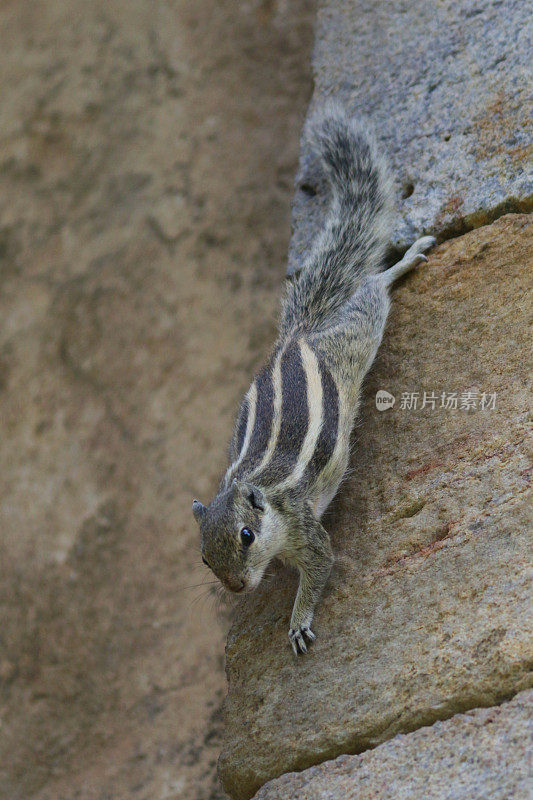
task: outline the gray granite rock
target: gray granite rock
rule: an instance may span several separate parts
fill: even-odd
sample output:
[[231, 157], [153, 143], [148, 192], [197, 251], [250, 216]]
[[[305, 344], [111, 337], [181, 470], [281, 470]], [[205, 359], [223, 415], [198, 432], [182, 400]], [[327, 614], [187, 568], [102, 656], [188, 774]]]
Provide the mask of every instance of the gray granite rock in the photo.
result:
[[[532, 209], [533, 182], [527, 159], [531, 154], [531, 12], [522, 0], [432, 0], [369, 2], [362, 0], [322, 0], [319, 9], [314, 57], [315, 89], [313, 104], [320, 104], [327, 97], [339, 98], [353, 113], [370, 118], [385, 151], [389, 154], [398, 183], [398, 218], [390, 242], [400, 251], [423, 233], [433, 233], [444, 238], [491, 221], [505, 212]], [[293, 213], [294, 233], [290, 249], [289, 272], [297, 270], [322, 220], [327, 197], [318, 172], [303, 146], [298, 184]], [[319, 189], [314, 197], [307, 189]]]
[[[523, 353], [528, 321], [527, 287], [532, 277], [533, 226], [528, 215], [512, 215], [440, 245], [429, 255], [429, 262], [395, 289], [391, 320], [376, 364], [368, 380], [351, 463], [352, 472], [323, 522], [331, 535], [337, 563], [313, 625], [317, 638], [307, 656], [295, 660], [286, 637], [297, 578], [282, 569], [241, 604], [227, 642], [226, 667], [229, 683], [224, 747], [219, 771], [228, 793], [239, 800], [252, 796], [266, 781], [291, 770], [300, 770], [342, 754], [362, 752], [398, 735], [476, 707], [494, 705], [532, 684], [533, 622], [530, 579], [532, 510], [527, 493], [530, 482], [529, 367]], [[393, 409], [377, 411], [374, 396], [382, 388], [397, 398]], [[482, 408], [482, 395], [495, 395], [495, 408]]]
[[502, 706], [476, 710], [395, 738], [373, 750], [357, 756], [344, 755], [299, 773], [290, 773], [265, 785], [255, 796], [255, 800], [382, 800], [508, 800], [530, 800], [533, 788], [533, 766], [531, 760], [533, 745], [533, 691], [522, 693]]

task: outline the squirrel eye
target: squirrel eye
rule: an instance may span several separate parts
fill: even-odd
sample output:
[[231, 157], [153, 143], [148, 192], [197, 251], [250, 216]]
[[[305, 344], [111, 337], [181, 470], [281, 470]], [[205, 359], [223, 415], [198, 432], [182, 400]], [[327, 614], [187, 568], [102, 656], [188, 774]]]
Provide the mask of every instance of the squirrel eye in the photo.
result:
[[248, 547], [252, 544], [255, 539], [255, 535], [252, 531], [247, 528], [243, 528], [241, 531], [241, 540], [244, 547]]

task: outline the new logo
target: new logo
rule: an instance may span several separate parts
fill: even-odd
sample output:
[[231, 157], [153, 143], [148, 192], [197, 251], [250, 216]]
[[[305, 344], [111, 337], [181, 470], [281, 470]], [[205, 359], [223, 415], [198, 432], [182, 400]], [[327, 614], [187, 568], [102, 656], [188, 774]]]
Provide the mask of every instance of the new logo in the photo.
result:
[[376, 394], [375, 402], [377, 410], [383, 411], [389, 409], [393, 407], [395, 402], [395, 397], [386, 390], [379, 390]]

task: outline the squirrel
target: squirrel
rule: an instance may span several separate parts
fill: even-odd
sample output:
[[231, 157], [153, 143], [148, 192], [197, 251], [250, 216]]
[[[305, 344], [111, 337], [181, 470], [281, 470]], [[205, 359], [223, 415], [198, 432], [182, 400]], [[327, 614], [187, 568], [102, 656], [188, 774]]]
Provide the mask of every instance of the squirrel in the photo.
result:
[[417, 240], [398, 263], [382, 272], [391, 221], [393, 185], [387, 165], [365, 123], [350, 118], [341, 105], [331, 102], [309, 118], [303, 134], [328, 177], [332, 196], [324, 228], [317, 237], [296, 280], [288, 281], [282, 302], [279, 335], [268, 362], [251, 383], [238, 412], [230, 448], [230, 462], [216, 495], [208, 507], [194, 499], [193, 512], [200, 528], [202, 559], [228, 590], [238, 594], [256, 589], [271, 559], [277, 558], [299, 570], [299, 582], [290, 622], [289, 639], [295, 654], [302, 654], [316, 637], [311, 628], [314, 612], [334, 562], [329, 536], [319, 520], [339, 489], [348, 467], [351, 434], [358, 411], [363, 380], [373, 361], [383, 336], [390, 305], [389, 289], [395, 280], [428, 258], [423, 255], [436, 241], [430, 235]]

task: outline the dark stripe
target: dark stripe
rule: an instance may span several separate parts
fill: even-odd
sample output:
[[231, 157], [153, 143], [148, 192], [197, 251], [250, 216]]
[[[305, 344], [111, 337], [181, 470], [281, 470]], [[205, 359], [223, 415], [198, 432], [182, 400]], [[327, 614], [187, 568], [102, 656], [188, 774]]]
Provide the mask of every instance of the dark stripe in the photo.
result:
[[241, 476], [258, 464], [268, 445], [272, 425], [274, 396], [271, 369], [271, 365], [267, 365], [258, 375], [255, 380], [257, 391], [257, 397], [255, 421], [248, 449], [242, 462], [236, 471], [236, 475]]
[[282, 389], [281, 424], [278, 438], [272, 458], [255, 480], [261, 485], [266, 485], [279, 482], [288, 476], [293, 470], [299, 455], [309, 424], [309, 416], [307, 400], [307, 381], [298, 344], [294, 343], [287, 348], [281, 360], [281, 383]]
[[242, 449], [246, 432], [248, 418], [249, 408], [248, 398], [245, 396], [242, 402], [236, 422], [230, 450], [230, 462], [233, 463], [238, 457]]
[[339, 417], [339, 398], [337, 388], [330, 372], [318, 355], [318, 360], [323, 392], [323, 423], [314, 453], [306, 471], [307, 480], [314, 480], [326, 466], [332, 455], [337, 441]]

